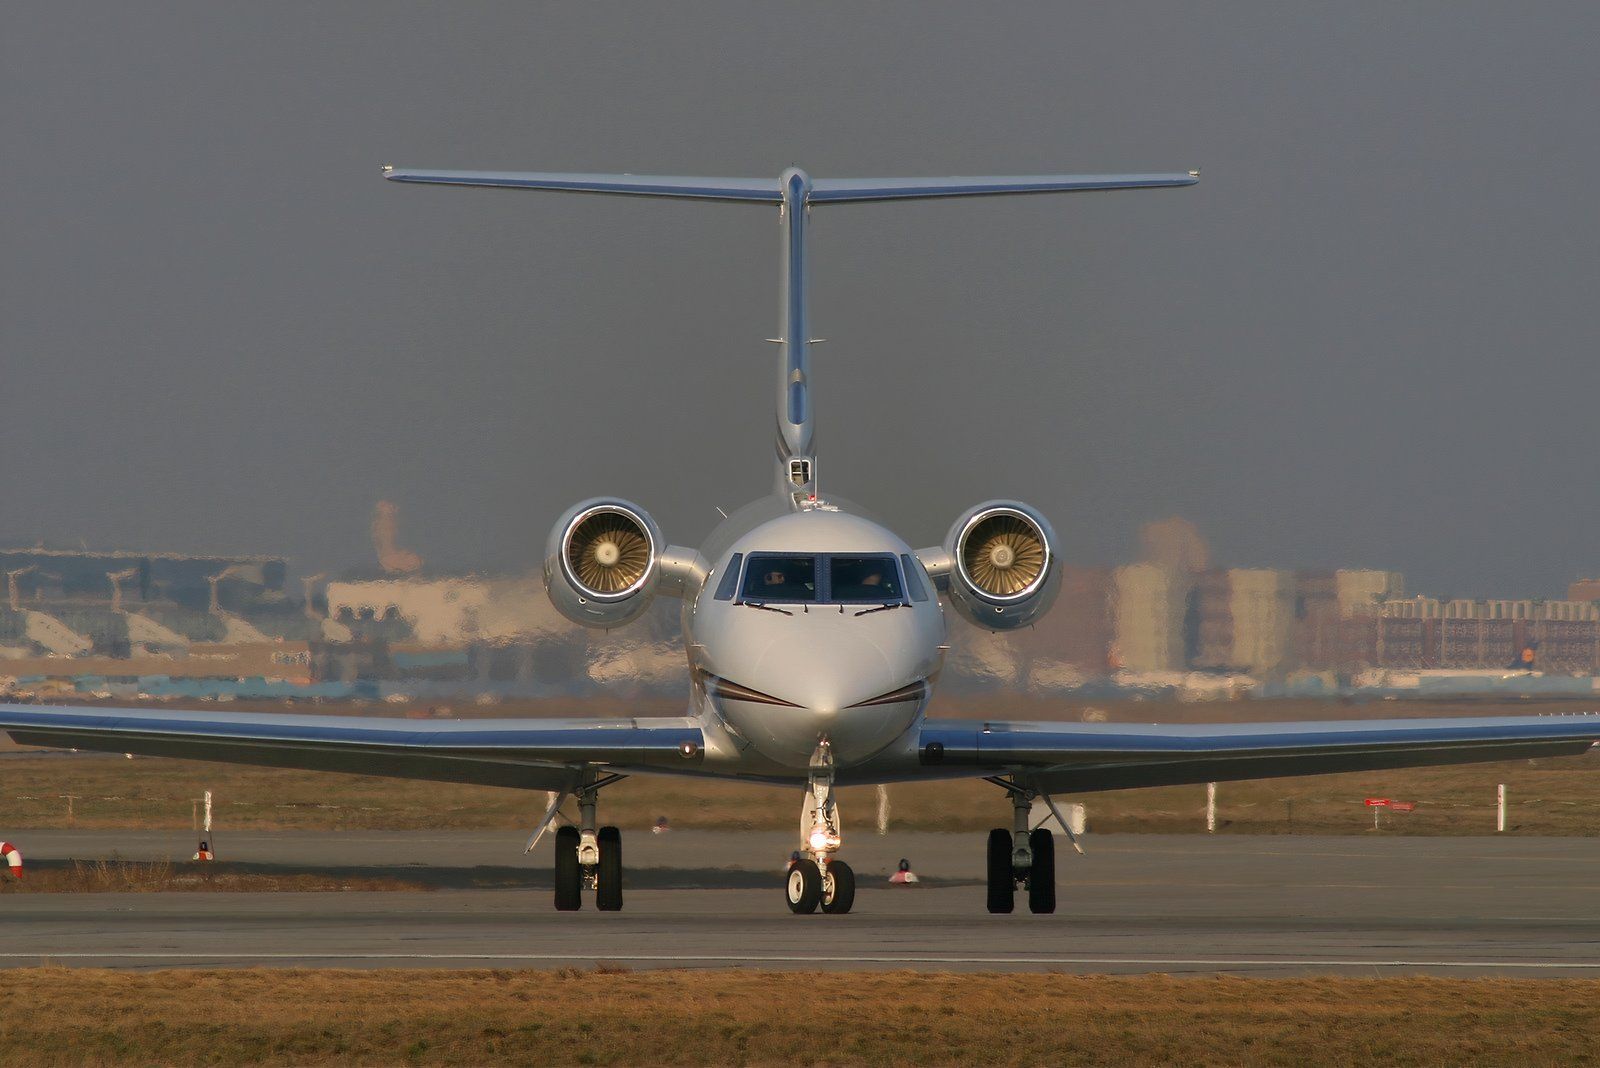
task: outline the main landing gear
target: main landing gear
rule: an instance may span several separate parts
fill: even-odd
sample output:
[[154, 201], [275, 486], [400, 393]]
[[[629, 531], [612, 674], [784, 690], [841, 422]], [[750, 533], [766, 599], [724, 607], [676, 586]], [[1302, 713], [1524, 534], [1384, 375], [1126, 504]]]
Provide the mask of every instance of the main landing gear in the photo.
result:
[[557, 830], [555, 841], [554, 904], [557, 911], [578, 911], [582, 906], [582, 892], [588, 888], [594, 891], [596, 908], [602, 911], [620, 911], [623, 903], [621, 841], [620, 830], [614, 826], [596, 827], [598, 790], [625, 777], [618, 774], [592, 778], [577, 789], [580, 814], [579, 826], [562, 826]]
[[[996, 828], [989, 833], [987, 853], [987, 905], [989, 913], [1008, 914], [1014, 910], [1015, 891], [1026, 889], [1030, 912], [1038, 914], [1054, 913], [1056, 906], [1055, 861], [1054, 835], [1043, 825], [1030, 831], [1028, 825], [1033, 800], [1040, 795], [1037, 791], [1009, 779], [989, 776], [988, 781], [1000, 786], [1007, 791], [1013, 807], [1013, 826], [1011, 830]], [[1056, 807], [1046, 798], [1053, 814]]]
[[854, 872], [847, 863], [832, 857], [842, 844], [839, 812], [833, 792], [833, 761], [830, 742], [825, 738], [820, 741], [810, 763], [810, 779], [802, 808], [800, 828], [802, 843], [800, 855], [791, 860], [785, 879], [786, 902], [791, 911], [798, 914], [814, 913], [819, 907], [825, 913], [846, 914], [852, 909], [856, 888]]

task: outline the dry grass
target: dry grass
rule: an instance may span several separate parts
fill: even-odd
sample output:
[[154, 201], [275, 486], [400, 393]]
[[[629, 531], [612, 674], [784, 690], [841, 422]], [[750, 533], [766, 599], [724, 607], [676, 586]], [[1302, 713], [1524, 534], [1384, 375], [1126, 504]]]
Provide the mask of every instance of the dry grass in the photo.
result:
[[[654, 972], [595, 971], [509, 972], [170, 971], [138, 974], [47, 968], [0, 973], [0, 1065], [160, 1064], [932, 1064], [1295, 1065], [1588, 1064], [1600, 1057], [1600, 981], [1389, 979], [1252, 980], [888, 973]], [[809, 1019], [830, 1021], [830, 1029], [803, 1026]]]
[[74, 860], [62, 865], [32, 866], [22, 880], [0, 874], [0, 895], [51, 893], [148, 893], [178, 891], [215, 892], [425, 890], [433, 887], [392, 877], [317, 873], [272, 873], [234, 870], [212, 865], [176, 865], [166, 861], [142, 862], [108, 857], [90, 861]]

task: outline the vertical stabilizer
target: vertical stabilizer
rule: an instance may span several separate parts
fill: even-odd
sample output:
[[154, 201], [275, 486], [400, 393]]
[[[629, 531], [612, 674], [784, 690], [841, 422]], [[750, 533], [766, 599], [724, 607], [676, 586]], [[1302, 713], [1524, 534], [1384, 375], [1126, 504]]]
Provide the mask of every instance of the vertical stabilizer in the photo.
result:
[[811, 180], [805, 172], [793, 167], [782, 175], [783, 202], [780, 211], [781, 237], [779, 363], [777, 406], [777, 491], [804, 497], [816, 493], [816, 476], [813, 450], [814, 428], [810, 388], [809, 349], [812, 341], [808, 319], [808, 260], [806, 244]]

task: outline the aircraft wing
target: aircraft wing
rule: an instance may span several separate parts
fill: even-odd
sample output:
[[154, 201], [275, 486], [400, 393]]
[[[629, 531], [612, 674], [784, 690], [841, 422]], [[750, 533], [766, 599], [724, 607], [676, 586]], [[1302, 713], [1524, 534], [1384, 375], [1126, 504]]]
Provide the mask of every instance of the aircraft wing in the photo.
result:
[[970, 767], [974, 775], [1017, 774], [1044, 791], [1066, 793], [1580, 754], [1600, 739], [1600, 714], [1501, 717], [1352, 720], [1200, 725], [929, 720], [921, 728], [918, 760], [927, 769]]
[[441, 781], [551, 790], [570, 788], [583, 766], [599, 766], [618, 771], [642, 770], [689, 771], [703, 762], [703, 733], [689, 718], [411, 720], [407, 719], [250, 713], [157, 711], [139, 708], [66, 707], [42, 705], [0, 705], [0, 729], [22, 744]]

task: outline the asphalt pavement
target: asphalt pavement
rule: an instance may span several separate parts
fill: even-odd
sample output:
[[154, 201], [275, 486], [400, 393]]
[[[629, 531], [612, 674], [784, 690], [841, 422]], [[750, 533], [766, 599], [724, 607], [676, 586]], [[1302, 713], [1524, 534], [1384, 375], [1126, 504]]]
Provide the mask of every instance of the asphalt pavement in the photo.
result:
[[[229, 833], [214, 842], [223, 861], [248, 870], [397, 875], [440, 888], [429, 891], [293, 893], [15, 894], [0, 896], [0, 965], [54, 963], [135, 968], [271, 965], [349, 967], [739, 967], [1279, 975], [1333, 974], [1552, 975], [1600, 977], [1600, 923], [1592, 907], [1600, 877], [1600, 843], [1592, 839], [1202, 836], [1091, 836], [1086, 857], [1058, 850], [1059, 910], [1049, 917], [1018, 913], [993, 917], [984, 910], [981, 835], [857, 834], [845, 846], [862, 886], [850, 916], [791, 916], [782, 901], [781, 870], [792, 841], [787, 834], [676, 832], [626, 834], [625, 911], [557, 913], [551, 908], [548, 841], [531, 858], [521, 855], [524, 835], [502, 832]], [[6, 832], [35, 866], [103, 857], [186, 860], [195, 845], [189, 832]], [[889, 887], [886, 878], [903, 855], [926, 881], [915, 888]]]

